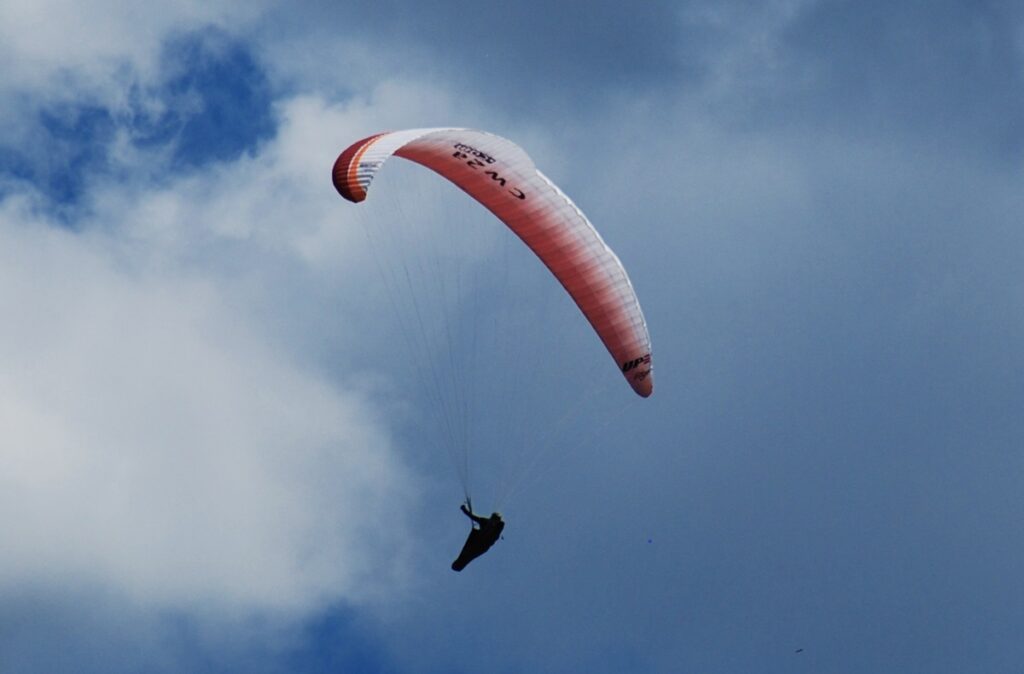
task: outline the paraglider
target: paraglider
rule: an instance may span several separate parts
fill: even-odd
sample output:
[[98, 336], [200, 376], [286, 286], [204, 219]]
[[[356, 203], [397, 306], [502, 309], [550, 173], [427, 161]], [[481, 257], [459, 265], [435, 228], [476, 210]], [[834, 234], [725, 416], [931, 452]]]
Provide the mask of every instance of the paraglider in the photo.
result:
[[[633, 391], [645, 399], [653, 393], [651, 346], [647, 327], [636, 293], [621, 262], [577, 206], [537, 168], [523, 149], [507, 139], [482, 131], [462, 128], [429, 128], [379, 133], [355, 142], [338, 156], [333, 168], [333, 184], [342, 197], [356, 204], [366, 199], [370, 184], [392, 154], [422, 165], [449, 180], [490, 211], [533, 251], [561, 284], [585, 316]], [[494, 545], [506, 524], [497, 512], [486, 518], [472, 512], [466, 478], [462, 477], [467, 499], [461, 510], [473, 521], [473, 528], [452, 570], [459, 571]], [[449, 374], [457, 374], [463, 363], [452, 357], [446, 366]], [[544, 358], [523, 364], [523, 368], [544, 368]], [[546, 359], [560, 359], [557, 351], [545, 354]]]
[[472, 512], [471, 507], [467, 504], [463, 504], [460, 509], [472, 521], [473, 525], [466, 542], [457, 559], [452, 563], [451, 567], [454, 571], [461, 572], [469, 563], [489, 550], [500, 537], [505, 525], [500, 513], [495, 512], [487, 519]]

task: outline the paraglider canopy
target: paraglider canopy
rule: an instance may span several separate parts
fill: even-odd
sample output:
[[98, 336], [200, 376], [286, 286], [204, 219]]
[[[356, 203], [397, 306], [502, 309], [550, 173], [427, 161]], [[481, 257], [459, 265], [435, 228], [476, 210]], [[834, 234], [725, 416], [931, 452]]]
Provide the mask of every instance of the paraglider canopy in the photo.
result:
[[520, 238], [553, 273], [584, 314], [635, 392], [644, 398], [652, 394], [653, 384], [650, 337], [637, 297], [623, 265], [577, 206], [555, 185], [537, 169], [526, 153], [511, 141], [483, 131], [455, 128], [436, 128], [380, 133], [356, 142], [340, 154], [333, 168], [333, 182], [340, 195], [356, 204], [366, 198], [371, 181], [389, 156], [396, 155], [428, 167], [448, 179], [492, 212]]

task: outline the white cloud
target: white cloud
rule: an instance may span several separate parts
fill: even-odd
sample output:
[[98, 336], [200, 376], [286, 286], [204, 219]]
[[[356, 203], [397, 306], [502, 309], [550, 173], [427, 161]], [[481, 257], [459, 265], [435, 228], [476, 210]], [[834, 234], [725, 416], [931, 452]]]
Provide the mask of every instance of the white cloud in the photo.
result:
[[[264, 297], [300, 297], [305, 284], [336, 283], [351, 269], [360, 272], [339, 224], [342, 201], [330, 189], [328, 171], [334, 154], [356, 124], [347, 112], [311, 98], [283, 104], [281, 135], [260, 154], [155, 187], [128, 183], [94, 185], [91, 219], [78, 234], [43, 221], [27, 198], [7, 197], [0, 212], [0, 305], [10, 320], [0, 335], [0, 478], [2, 489], [0, 588], [41, 582], [106, 584], [143, 601], [164, 605], [212, 604], [256, 608], [309, 608], [330, 599], [360, 600], [403, 578], [405, 512], [415, 495], [411, 479], [391, 449], [377, 412], [336, 375], [332, 381], [315, 369], [315, 361], [275, 335], [277, 317]], [[310, 324], [288, 328], [314, 334], [325, 328], [313, 312]], [[336, 320], [337, 308], [318, 312], [325, 322]], [[306, 269], [290, 280], [281, 268]]]
[[175, 32], [210, 25], [232, 28], [244, 26], [259, 14], [263, 3], [248, 3], [229, 8], [191, 0], [155, 4], [143, 2], [99, 2], [79, 3], [68, 0], [43, 0], [39, 2], [0, 2], [0, 53], [5, 63], [4, 87], [12, 89], [49, 90], [56, 94], [74, 84], [88, 88], [105, 88], [116, 82], [126, 66], [141, 72], [151, 72], [165, 37]]

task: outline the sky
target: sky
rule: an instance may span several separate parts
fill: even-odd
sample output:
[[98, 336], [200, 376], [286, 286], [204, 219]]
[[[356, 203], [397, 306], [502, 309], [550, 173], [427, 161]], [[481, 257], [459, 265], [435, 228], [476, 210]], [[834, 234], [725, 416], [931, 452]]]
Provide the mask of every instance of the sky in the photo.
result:
[[[302, 2], [0, 2], [0, 538], [0, 671], [112, 673], [766, 672], [1012, 673], [1024, 658], [1024, 489], [1024, 228], [1024, 8], [996, 0], [801, 0], [614, 3]], [[574, 306], [525, 250], [465, 196], [422, 168], [388, 164], [365, 205], [342, 201], [327, 178], [336, 155], [353, 141], [383, 130], [434, 126], [478, 127], [516, 141], [590, 218], [628, 270], [651, 329], [656, 393], [644, 401], [631, 392]], [[447, 395], [463, 395], [474, 504], [505, 513], [505, 539], [459, 575], [449, 570], [469, 528], [457, 507], [465, 495], [439, 413]], [[428, 380], [455, 350], [472, 365], [439, 397]], [[398, 290], [387, 280], [408, 273], [417, 280]]]

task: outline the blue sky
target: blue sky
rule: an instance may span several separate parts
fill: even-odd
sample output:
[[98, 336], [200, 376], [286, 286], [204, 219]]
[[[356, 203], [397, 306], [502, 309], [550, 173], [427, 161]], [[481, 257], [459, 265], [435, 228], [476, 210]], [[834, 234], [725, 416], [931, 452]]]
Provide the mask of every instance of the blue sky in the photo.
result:
[[[0, 669], [21, 672], [900, 672], [1016, 672], [1022, 659], [1024, 431], [1024, 229], [1024, 12], [1009, 2], [652, 2], [627, 12], [614, 3], [312, 3], [210, 9], [187, 3], [69, 3], [0, 4], [0, 227], [0, 430]], [[440, 125], [479, 127], [515, 140], [582, 207], [629, 269], [655, 344], [656, 394], [635, 399], [560, 289], [471, 204], [427, 172], [392, 164], [358, 211], [334, 193], [327, 176], [334, 157], [352, 141], [381, 130]], [[466, 536], [459, 485], [437, 429], [437, 400], [425, 386], [370, 249], [377, 235], [395, 251], [385, 275], [441, 241], [460, 264], [442, 294], [418, 298], [475, 365], [460, 382], [472, 392], [474, 498], [489, 509], [505, 479], [524, 478], [523, 489], [505, 504], [506, 539], [461, 575], [447, 569]], [[519, 440], [546, 450], [538, 471], [517, 451]], [[540, 374], [519, 366], [556, 351]]]

